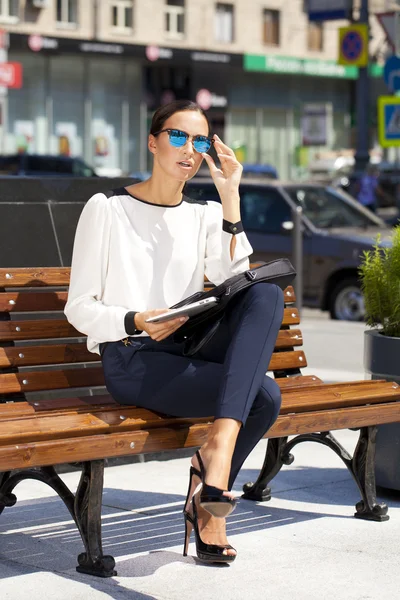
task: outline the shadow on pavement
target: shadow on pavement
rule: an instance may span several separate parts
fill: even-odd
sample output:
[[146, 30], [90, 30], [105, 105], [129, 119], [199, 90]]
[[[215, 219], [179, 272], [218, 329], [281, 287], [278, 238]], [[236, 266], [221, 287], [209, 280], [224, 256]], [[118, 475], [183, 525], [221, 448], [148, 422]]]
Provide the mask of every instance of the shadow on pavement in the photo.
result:
[[[328, 505], [339, 505], [353, 507], [362, 498], [357, 485], [349, 471], [343, 468], [305, 467], [296, 468], [293, 464], [289, 469], [282, 468], [278, 475], [268, 484], [271, 489], [272, 500], [283, 496], [287, 499], [297, 500], [303, 503], [320, 503]], [[240, 493], [244, 484], [256, 481], [259, 474], [259, 469], [242, 469], [235, 483], [235, 491]], [[394, 505], [400, 505], [400, 492], [383, 488], [377, 488], [378, 502], [380, 498], [388, 500]]]
[[[182, 509], [184, 499], [182, 495], [157, 493], [106, 488], [104, 492], [102, 527], [104, 553], [115, 556], [119, 576], [134, 577], [148, 576], [164, 565], [177, 561], [195, 564], [195, 557], [183, 557], [181, 553], [184, 531]], [[9, 561], [23, 569], [33, 567], [42, 571], [56, 572], [96, 587], [97, 578], [75, 574], [76, 558], [83, 548], [79, 533], [68, 512], [59, 498], [53, 496], [22, 501], [4, 511], [0, 518], [0, 561]], [[317, 512], [274, 507], [272, 503], [256, 504], [250, 501], [240, 500], [238, 507], [228, 521], [228, 536], [276, 528], [288, 524], [318, 519], [328, 516], [342, 519], [343, 517], [325, 512]], [[118, 507], [118, 497], [123, 498], [125, 507], [130, 505], [131, 509]], [[117, 580], [106, 580], [113, 587]], [[0, 578], [7, 577], [7, 573], [0, 572]], [[133, 556], [141, 553], [150, 553], [143, 556]], [[178, 545], [176, 552], [169, 549]]]

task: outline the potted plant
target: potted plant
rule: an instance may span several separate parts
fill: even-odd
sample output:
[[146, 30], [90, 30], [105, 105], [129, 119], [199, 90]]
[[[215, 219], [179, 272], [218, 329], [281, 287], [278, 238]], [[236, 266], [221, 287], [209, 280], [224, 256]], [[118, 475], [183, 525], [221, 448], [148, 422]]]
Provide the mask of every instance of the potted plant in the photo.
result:
[[[364, 332], [364, 369], [371, 374], [371, 379], [383, 379], [400, 383], [400, 226], [393, 229], [391, 244], [383, 244], [379, 235], [372, 250], [364, 252], [360, 268], [360, 278], [365, 302], [366, 324], [372, 328]], [[400, 490], [400, 423], [378, 426], [376, 446], [376, 456], [375, 469], [377, 485], [394, 489]]]

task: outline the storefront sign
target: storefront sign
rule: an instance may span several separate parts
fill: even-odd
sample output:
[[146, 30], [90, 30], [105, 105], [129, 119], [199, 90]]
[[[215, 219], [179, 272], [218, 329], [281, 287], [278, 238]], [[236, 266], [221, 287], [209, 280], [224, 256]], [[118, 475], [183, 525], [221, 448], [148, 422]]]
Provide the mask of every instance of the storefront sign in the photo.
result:
[[313, 146], [320, 145], [325, 146], [327, 143], [328, 126], [327, 128], [328, 117], [327, 104], [305, 104], [303, 108], [301, 120], [302, 146]]
[[243, 67], [243, 54], [235, 54], [203, 51], [194, 49], [170, 48], [153, 45], [148, 46], [135, 44], [125, 44], [109, 42], [101, 42], [71, 38], [56, 38], [37, 35], [30, 35], [11, 33], [10, 38], [11, 50], [20, 51], [28, 51], [40, 53], [69, 53], [74, 54], [78, 53], [105, 55], [113, 56], [117, 55], [142, 59], [152, 62], [163, 61], [174, 61], [174, 63], [182, 65], [203, 63], [208, 64], [229, 65]]
[[348, 66], [338, 65], [333, 61], [305, 59], [300, 59], [295, 57], [255, 55], [250, 55], [246, 54], [244, 57], [244, 69], [247, 71], [260, 71], [274, 73], [303, 75], [325, 77], [344, 79], [356, 79], [358, 76], [358, 68], [354, 66]]
[[50, 38], [39, 35], [30, 35], [27, 40], [28, 46], [33, 52], [39, 52], [43, 50], [58, 50], [58, 40], [55, 38]]
[[229, 102], [225, 96], [220, 96], [212, 92], [207, 89], [203, 88], [198, 91], [196, 97], [196, 101], [204, 110], [208, 110], [212, 107], [217, 108], [225, 108]]
[[20, 89], [22, 86], [22, 74], [23, 72], [21, 63], [13, 62], [5, 62], [0, 64], [0, 86], [3, 86], [7, 88]]

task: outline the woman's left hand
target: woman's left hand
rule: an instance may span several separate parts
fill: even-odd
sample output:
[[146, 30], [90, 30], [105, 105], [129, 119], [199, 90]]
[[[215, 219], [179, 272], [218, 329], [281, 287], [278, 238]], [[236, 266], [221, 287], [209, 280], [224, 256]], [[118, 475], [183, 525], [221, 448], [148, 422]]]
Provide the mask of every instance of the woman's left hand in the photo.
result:
[[233, 151], [230, 147], [223, 143], [219, 137], [215, 134], [214, 139], [215, 139], [214, 146], [221, 164], [219, 169], [210, 155], [205, 153], [202, 154], [208, 165], [212, 177], [222, 201], [231, 199], [233, 195], [239, 194], [239, 186], [243, 169], [242, 165], [239, 163]]

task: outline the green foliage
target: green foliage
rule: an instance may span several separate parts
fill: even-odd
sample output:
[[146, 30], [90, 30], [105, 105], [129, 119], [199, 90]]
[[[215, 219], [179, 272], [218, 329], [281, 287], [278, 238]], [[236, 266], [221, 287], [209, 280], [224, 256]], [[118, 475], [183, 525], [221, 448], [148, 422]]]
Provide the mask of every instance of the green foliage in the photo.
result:
[[363, 259], [360, 268], [360, 278], [364, 296], [367, 324], [372, 327], [380, 327], [384, 335], [400, 337], [400, 227], [396, 227], [393, 231], [391, 247], [382, 247], [379, 235], [374, 245], [373, 250], [364, 252]]

